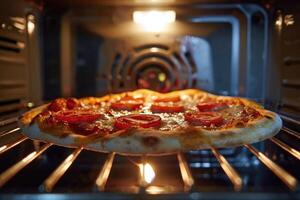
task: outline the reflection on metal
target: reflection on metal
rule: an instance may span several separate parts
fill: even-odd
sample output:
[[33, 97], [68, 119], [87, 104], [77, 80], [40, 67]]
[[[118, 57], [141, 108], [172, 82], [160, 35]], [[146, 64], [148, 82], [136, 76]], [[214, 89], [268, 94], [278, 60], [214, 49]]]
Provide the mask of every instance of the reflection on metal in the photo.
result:
[[281, 31], [283, 22], [283, 18], [282, 13], [280, 10], [278, 10], [276, 15], [278, 16], [276, 16], [275, 25], [279, 31]]
[[295, 190], [297, 185], [297, 180], [290, 174], [267, 157], [261, 152], [260, 152], [252, 146], [248, 144], [243, 145], [250, 150], [259, 160], [263, 163], [275, 174], [292, 190]]
[[140, 172], [140, 185], [141, 187], [145, 187], [147, 186], [153, 181], [155, 177], [155, 173], [153, 167], [148, 163], [147, 163], [145, 158], [143, 156], [142, 160], [142, 163], [138, 164], [138, 165]]
[[235, 191], [237, 191], [241, 190], [242, 186], [242, 180], [240, 176], [235, 170], [220, 153], [216, 148], [212, 147], [211, 148], [211, 149], [213, 153], [219, 162], [222, 168], [229, 178], [233, 184], [234, 186]]
[[26, 166], [32, 161], [40, 155], [52, 145], [51, 143], [47, 143], [38, 151], [33, 151], [33, 152], [29, 154], [20, 161], [15, 164], [2, 173], [0, 175], [0, 187], [1, 187], [14, 176], [21, 170]]
[[146, 188], [145, 187], [145, 192], [149, 194], [166, 194], [180, 192], [182, 191], [178, 190], [178, 188], [170, 185], [166, 185], [160, 186], [151, 185]]
[[300, 126], [300, 122], [294, 119], [281, 114], [279, 114], [281, 118], [287, 121], [298, 125], [299, 126]]
[[115, 153], [113, 152], [108, 155], [106, 160], [99, 174], [97, 179], [96, 180], [96, 185], [99, 191], [104, 191], [105, 187], [106, 184], [111, 170], [115, 155]]
[[288, 128], [284, 127], [283, 126], [282, 130], [287, 133], [294, 136], [295, 137], [299, 139], [300, 139], [300, 135], [296, 132]]
[[7, 144], [4, 145], [0, 147], [0, 154], [4, 153], [5, 152], [10, 149], [19, 144], [29, 138], [26, 137], [24, 136], [19, 139], [11, 143]]
[[14, 117], [12, 118], [6, 119], [0, 122], [0, 127], [3, 126], [16, 122], [18, 119], [18, 117]]
[[4, 131], [0, 133], [0, 137], [2, 137], [9, 134], [16, 132], [20, 130], [20, 128], [14, 128], [14, 129], [6, 131]]
[[178, 162], [179, 160], [179, 165], [181, 173], [182, 178], [184, 183], [184, 189], [185, 191], [189, 191], [194, 184], [194, 180], [191, 173], [190, 168], [189, 168], [185, 158], [184, 157], [182, 153], [178, 153], [177, 156]]
[[295, 23], [294, 16], [292, 14], [288, 14], [284, 16], [284, 22], [286, 26], [289, 26], [294, 24]]
[[34, 32], [35, 28], [35, 16], [31, 14], [27, 16], [27, 28], [28, 32], [30, 35]]
[[300, 152], [284, 143], [276, 138], [270, 138], [271, 141], [286, 151], [295, 157], [300, 160]]
[[56, 169], [44, 182], [44, 184], [43, 184], [46, 191], [48, 192], [52, 191], [53, 188], [58, 181], [68, 169], [78, 156], [82, 150], [82, 148], [77, 148], [77, 149], [73, 151], [73, 153], [68, 156]]
[[146, 157], [147, 156], [142, 156], [141, 161], [142, 159], [141, 163], [137, 164], [139, 168], [140, 172], [140, 180], [139, 182], [141, 191], [145, 191], [146, 187], [148, 187], [153, 180], [154, 180], [155, 176], [155, 172], [152, 166], [147, 162]]

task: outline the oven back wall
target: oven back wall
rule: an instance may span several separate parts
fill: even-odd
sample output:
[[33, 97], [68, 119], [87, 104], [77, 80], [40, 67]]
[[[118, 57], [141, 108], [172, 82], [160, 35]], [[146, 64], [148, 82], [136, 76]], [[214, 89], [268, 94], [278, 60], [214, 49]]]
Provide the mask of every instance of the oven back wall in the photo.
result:
[[[111, 92], [117, 92], [141, 88], [147, 88], [165, 92], [176, 89], [181, 89], [194, 87], [219, 94], [245, 96], [260, 100], [266, 98], [266, 82], [268, 78], [266, 74], [269, 35], [268, 28], [268, 16], [264, 9], [258, 5], [250, 4], [207, 5], [201, 4], [191, 6], [162, 8], [166, 10], [174, 10], [176, 14], [176, 22], [168, 24], [162, 31], [146, 30], [140, 25], [133, 22], [132, 16], [134, 11], [154, 9], [149, 7], [119, 6], [105, 6], [89, 8], [72, 8], [62, 12], [54, 19], [56, 26], [51, 23], [45, 23], [45, 29], [49, 29], [56, 41], [56, 45], [52, 43], [45, 41], [55, 51], [51, 54], [48, 49], [45, 55], [46, 65], [55, 60], [54, 55], [60, 62], [59, 76], [44, 81], [47, 88], [54, 79], [56, 96], [76, 96], [101, 95]], [[49, 10], [44, 17], [53, 16]], [[52, 98], [52, 94], [47, 94], [46, 98]], [[57, 55], [58, 49], [61, 55]]]

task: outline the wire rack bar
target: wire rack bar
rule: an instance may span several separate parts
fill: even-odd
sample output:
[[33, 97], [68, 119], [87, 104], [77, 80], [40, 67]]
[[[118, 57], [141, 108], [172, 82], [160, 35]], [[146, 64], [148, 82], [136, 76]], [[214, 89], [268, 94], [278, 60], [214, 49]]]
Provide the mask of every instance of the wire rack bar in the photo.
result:
[[294, 119], [290, 117], [280, 114], [278, 115], [283, 119], [287, 121], [298, 125], [299, 127], [300, 125], [300, 121]]
[[194, 184], [194, 180], [192, 174], [185, 158], [183, 154], [178, 152], [177, 157], [179, 164], [180, 170], [184, 185], [184, 189], [185, 191], [189, 191], [192, 187]]
[[0, 147], [0, 154], [1, 154], [14, 147], [27, 139], [28, 139], [27, 137], [23, 136], [22, 137], [11, 143], [6, 144]]
[[19, 131], [21, 129], [18, 127], [10, 130], [8, 130], [4, 131], [0, 133], [0, 137], [2, 137], [15, 132]]
[[269, 139], [271, 140], [271, 141], [286, 151], [295, 157], [299, 160], [300, 160], [300, 152], [284, 143], [276, 138], [274, 137]]
[[300, 135], [295, 131], [292, 130], [286, 127], [283, 127], [282, 130], [287, 133], [299, 139], [300, 139]]
[[111, 171], [113, 162], [115, 157], [115, 152], [113, 152], [108, 155], [106, 160], [97, 178], [95, 183], [99, 191], [104, 191], [106, 183], [107, 183], [108, 178]]
[[250, 150], [261, 162], [265, 165], [278, 177], [292, 190], [295, 190], [297, 186], [297, 181], [295, 177], [294, 177], [282, 168], [275, 163], [261, 152], [260, 152], [255, 148], [252, 146], [248, 144], [243, 145]]
[[217, 148], [211, 147], [212, 152], [219, 162], [222, 168], [226, 174], [229, 178], [232, 183], [233, 183], [235, 191], [237, 191], [241, 190], [242, 186], [242, 179], [238, 173], [236, 171], [228, 162], [223, 155], [221, 155]]
[[0, 127], [3, 126], [16, 122], [18, 119], [18, 117], [11, 117], [13, 118], [9, 118], [2, 121], [0, 121]]
[[40, 155], [52, 145], [51, 143], [47, 143], [39, 150], [38, 151], [34, 151], [29, 154], [21, 160], [12, 166], [2, 173], [0, 175], [0, 187], [1, 187], [8, 181], [13, 177], [21, 170], [30, 163], [36, 158]]
[[50, 192], [51, 192], [53, 188], [59, 180], [65, 173], [69, 168], [78, 156], [79, 155], [83, 148], [78, 148], [74, 150], [73, 153], [68, 156], [56, 169], [44, 182], [43, 184], [45, 191]]

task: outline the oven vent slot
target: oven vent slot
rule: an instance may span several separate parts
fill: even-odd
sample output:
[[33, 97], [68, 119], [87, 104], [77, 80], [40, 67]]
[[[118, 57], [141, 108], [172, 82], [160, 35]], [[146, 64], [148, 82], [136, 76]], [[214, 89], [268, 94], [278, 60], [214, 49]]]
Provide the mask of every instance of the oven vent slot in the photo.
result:
[[3, 36], [0, 36], [0, 51], [2, 51], [12, 53], [19, 53], [24, 49], [25, 45], [25, 43], [24, 42], [20, 42], [16, 40]]
[[21, 109], [22, 107], [21, 100], [19, 99], [10, 99], [12, 100], [8, 100], [0, 101], [0, 114], [1, 112], [0, 116], [3, 115], [7, 114], [8, 113], [17, 111]]

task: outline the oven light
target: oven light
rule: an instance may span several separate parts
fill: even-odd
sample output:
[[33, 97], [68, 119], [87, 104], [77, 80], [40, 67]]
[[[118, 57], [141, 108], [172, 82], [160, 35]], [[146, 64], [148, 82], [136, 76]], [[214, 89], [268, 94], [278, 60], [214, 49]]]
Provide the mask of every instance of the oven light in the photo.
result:
[[133, 21], [136, 23], [141, 25], [146, 31], [153, 32], [157, 32], [162, 31], [165, 26], [170, 23], [175, 22], [176, 16], [176, 15], [175, 11], [167, 10], [169, 11], [163, 11], [151, 10], [149, 11], [134, 11], [133, 16]]
[[146, 164], [140, 164], [138, 165], [140, 170], [141, 178], [142, 180], [141, 181], [143, 185], [150, 184], [153, 180], [155, 177], [155, 173], [152, 167], [149, 163], [144, 163]]

